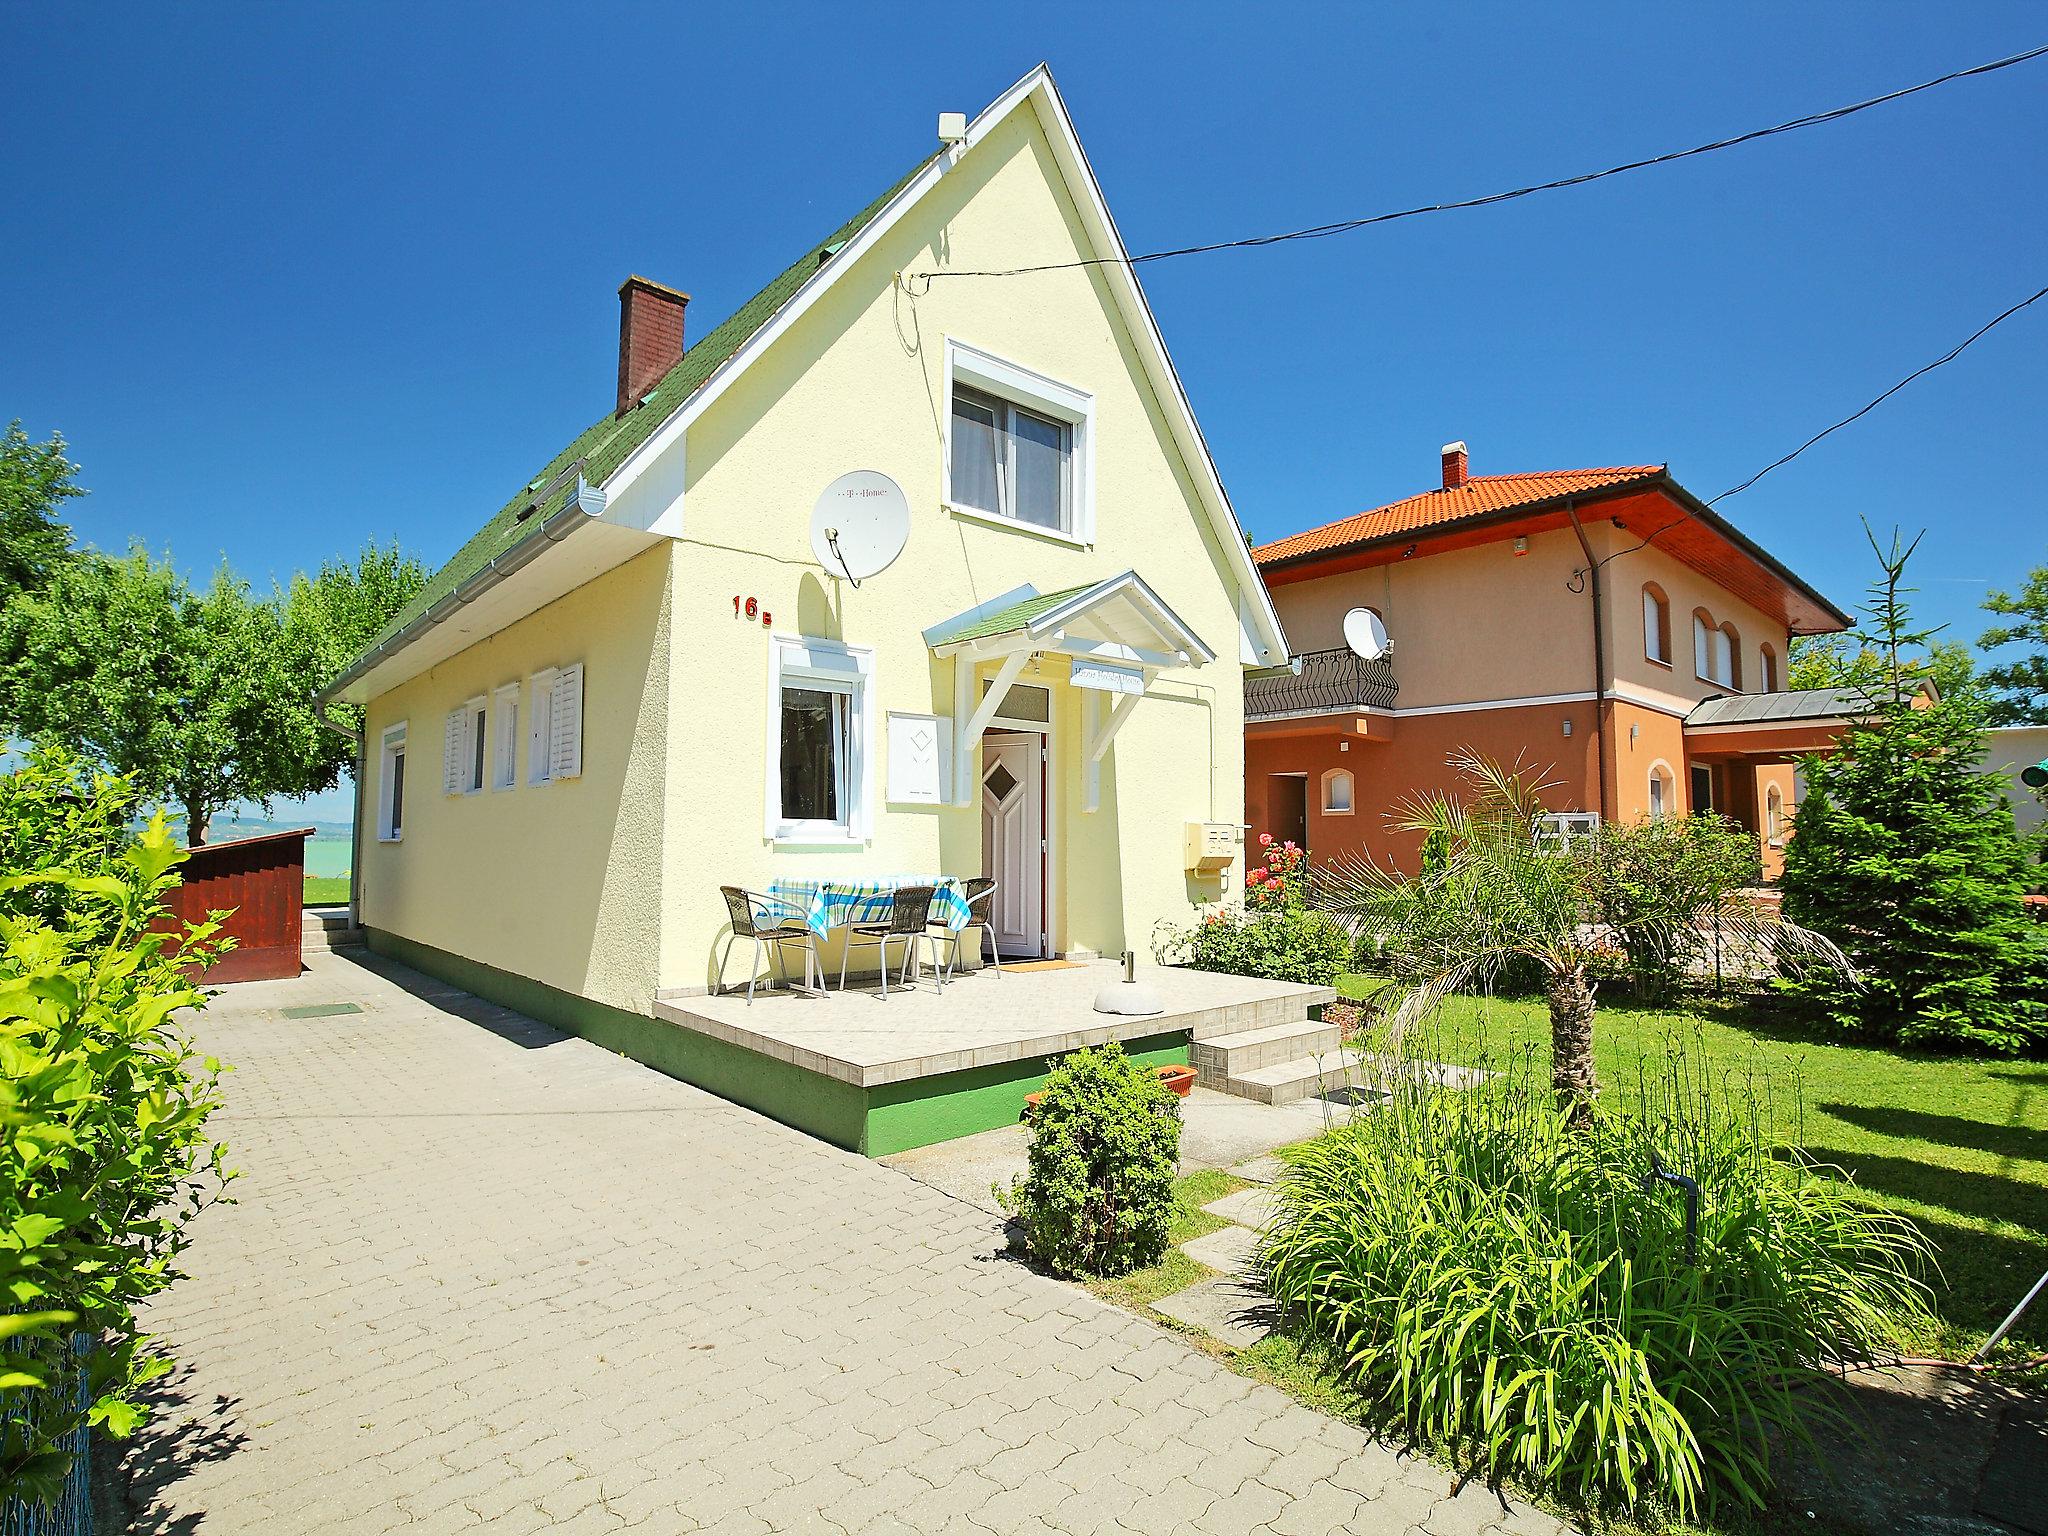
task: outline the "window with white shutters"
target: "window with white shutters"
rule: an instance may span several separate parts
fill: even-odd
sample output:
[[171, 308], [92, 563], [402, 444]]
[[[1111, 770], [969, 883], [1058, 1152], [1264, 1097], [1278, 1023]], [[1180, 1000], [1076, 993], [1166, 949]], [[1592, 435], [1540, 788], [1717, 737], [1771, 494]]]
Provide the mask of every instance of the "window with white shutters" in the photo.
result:
[[458, 706], [446, 715], [444, 727], [444, 793], [452, 795], [463, 793], [463, 778], [467, 756], [465, 751], [468, 725], [468, 706]]
[[581, 663], [559, 670], [553, 681], [549, 729], [549, 775], [551, 779], [580, 777], [582, 766], [583, 668]]
[[529, 678], [527, 719], [527, 782], [532, 785], [546, 784], [550, 778], [551, 719], [555, 671], [550, 668], [533, 673]]
[[520, 738], [518, 732], [518, 683], [511, 683], [494, 690], [491, 707], [492, 741], [491, 787], [495, 790], [508, 790], [516, 787]]

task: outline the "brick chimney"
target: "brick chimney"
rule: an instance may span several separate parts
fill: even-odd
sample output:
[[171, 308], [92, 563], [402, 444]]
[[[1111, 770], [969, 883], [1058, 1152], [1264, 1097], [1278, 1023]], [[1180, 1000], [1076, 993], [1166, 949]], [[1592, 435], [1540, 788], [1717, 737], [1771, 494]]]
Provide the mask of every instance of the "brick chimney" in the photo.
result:
[[628, 278], [619, 288], [621, 308], [616, 416], [623, 417], [677, 364], [684, 352], [684, 312], [690, 295], [636, 275]]
[[1464, 441], [1456, 441], [1443, 446], [1441, 451], [1442, 463], [1442, 489], [1449, 490], [1461, 488], [1469, 481], [1468, 449]]

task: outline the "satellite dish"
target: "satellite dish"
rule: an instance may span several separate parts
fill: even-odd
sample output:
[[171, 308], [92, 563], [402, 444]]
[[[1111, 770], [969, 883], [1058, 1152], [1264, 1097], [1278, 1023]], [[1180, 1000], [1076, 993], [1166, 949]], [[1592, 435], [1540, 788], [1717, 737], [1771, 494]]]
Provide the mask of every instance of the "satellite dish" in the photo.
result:
[[1355, 654], [1366, 660], [1376, 660], [1387, 656], [1391, 650], [1391, 643], [1384, 624], [1378, 615], [1369, 609], [1361, 607], [1350, 610], [1343, 619], [1342, 630], [1346, 643]]
[[813, 553], [829, 574], [846, 577], [857, 587], [861, 581], [886, 569], [903, 552], [909, 529], [909, 507], [903, 491], [888, 475], [872, 470], [853, 470], [834, 480], [817, 499], [809, 524]]

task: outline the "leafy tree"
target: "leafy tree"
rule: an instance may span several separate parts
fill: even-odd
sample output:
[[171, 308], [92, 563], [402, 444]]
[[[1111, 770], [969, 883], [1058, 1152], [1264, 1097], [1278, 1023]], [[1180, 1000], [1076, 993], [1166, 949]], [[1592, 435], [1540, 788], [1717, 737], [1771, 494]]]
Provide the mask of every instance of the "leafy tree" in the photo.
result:
[[[355, 563], [329, 561], [312, 577], [299, 572], [277, 600], [282, 616], [282, 635], [291, 668], [304, 682], [304, 695], [279, 727], [295, 742], [293, 761], [302, 768], [297, 781], [279, 792], [305, 795], [332, 788], [352, 766], [353, 748], [348, 739], [323, 725], [313, 709], [313, 698], [377, 637], [388, 622], [423, 586], [429, 574], [419, 561], [403, 554], [396, 542], [387, 547], [371, 542]], [[328, 712], [328, 717], [359, 732], [362, 714], [360, 707], [336, 704]]]
[[350, 740], [322, 725], [314, 710], [317, 692], [417, 588], [424, 575], [417, 562], [372, 544], [358, 565], [332, 563], [265, 601], [223, 567], [202, 592], [139, 547], [118, 560], [87, 552], [60, 565], [45, 590], [20, 597], [0, 620], [0, 720], [20, 736], [57, 742], [131, 777], [139, 793], [183, 807], [190, 841], [203, 842], [213, 816], [232, 804], [331, 789], [352, 759]]
[[1598, 838], [1561, 848], [1538, 839], [1545, 785], [1534, 771], [1505, 768], [1466, 749], [1450, 758], [1467, 792], [1408, 801], [1391, 817], [1392, 828], [1437, 840], [1442, 862], [1412, 878], [1366, 860], [1342, 859], [1318, 883], [1327, 909], [1349, 920], [1377, 947], [1401, 995], [1389, 1023], [1394, 1041], [1453, 990], [1492, 983], [1507, 967], [1523, 961], [1540, 970], [1551, 1023], [1552, 1088], [1576, 1118], [1588, 1115], [1596, 1089], [1593, 1043], [1598, 971], [1612, 945], [1673, 952], [1687, 931], [1712, 924], [1747, 948], [1776, 949], [1789, 963], [1842, 967], [1842, 956], [1829, 942], [1730, 894], [1715, 882], [1642, 884], [1621, 900], [1618, 877], [1603, 868]]
[[1646, 1000], [1663, 1000], [1673, 995], [1709, 942], [1712, 928], [1655, 921], [1655, 915], [1672, 911], [1718, 911], [1732, 892], [1758, 883], [1762, 874], [1756, 837], [1727, 816], [1706, 812], [1686, 817], [1663, 817], [1606, 827], [1577, 854], [1584, 869], [1588, 902], [1593, 920], [1613, 934], [1626, 956], [1629, 980]]
[[1888, 551], [1871, 538], [1881, 567], [1858, 639], [1880, 661], [1880, 674], [1868, 688], [1870, 715], [1844, 731], [1836, 752], [1808, 762], [1806, 798], [1797, 811], [1782, 881], [1787, 915], [1830, 938], [1855, 961], [1867, 984], [1853, 991], [1809, 977], [1787, 977], [1779, 987], [1800, 1009], [1838, 1031], [1912, 1043], [2016, 1053], [2048, 1042], [2041, 981], [2048, 970], [2043, 938], [2024, 913], [2025, 850], [1998, 781], [1977, 771], [1984, 717], [1983, 697], [1974, 689], [1955, 689], [1931, 704], [1920, 695], [1929, 664], [1921, 657], [1933, 632], [1913, 630], [1903, 577], [1913, 549], [1894, 536]]
[[202, 843], [213, 815], [236, 801], [293, 792], [306, 776], [295, 758], [304, 746], [279, 730], [279, 719], [305, 689], [289, 663], [277, 609], [252, 599], [246, 586], [223, 568], [203, 593], [138, 547], [122, 560], [89, 554], [63, 564], [45, 591], [17, 599], [0, 623], [0, 714], [25, 737], [58, 742], [131, 778], [142, 797], [167, 800], [185, 809], [189, 840]]
[[[1879, 686], [1888, 674], [1884, 656], [1855, 633], [1838, 633], [1825, 635], [1792, 637], [1788, 685], [1794, 689]], [[1978, 687], [1989, 675], [1979, 676], [1969, 648], [1960, 642], [1936, 640], [1932, 630], [1924, 638], [1924, 654], [1913, 660], [1919, 675], [1943, 695]]]
[[2018, 621], [1986, 630], [1978, 645], [1989, 652], [2015, 645], [2027, 647], [2021, 654], [1983, 669], [1982, 681], [1992, 695], [1987, 718], [1991, 725], [2048, 724], [2048, 565], [2033, 567], [2024, 586], [2016, 594], [1994, 589], [1982, 605], [1987, 611]]
[[55, 516], [64, 500], [85, 494], [73, 481], [77, 466], [64, 457], [65, 442], [56, 434], [43, 444], [31, 442], [17, 419], [0, 438], [0, 605], [11, 601], [15, 593], [39, 591], [69, 554], [70, 529]]

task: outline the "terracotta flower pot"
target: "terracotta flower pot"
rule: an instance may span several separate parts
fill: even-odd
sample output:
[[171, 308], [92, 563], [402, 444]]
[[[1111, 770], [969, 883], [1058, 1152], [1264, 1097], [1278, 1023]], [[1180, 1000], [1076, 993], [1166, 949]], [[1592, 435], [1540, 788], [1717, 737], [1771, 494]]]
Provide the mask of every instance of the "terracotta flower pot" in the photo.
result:
[[1155, 1068], [1157, 1075], [1177, 1096], [1189, 1097], [1197, 1076], [1194, 1067], [1183, 1065], [1166, 1065]]

